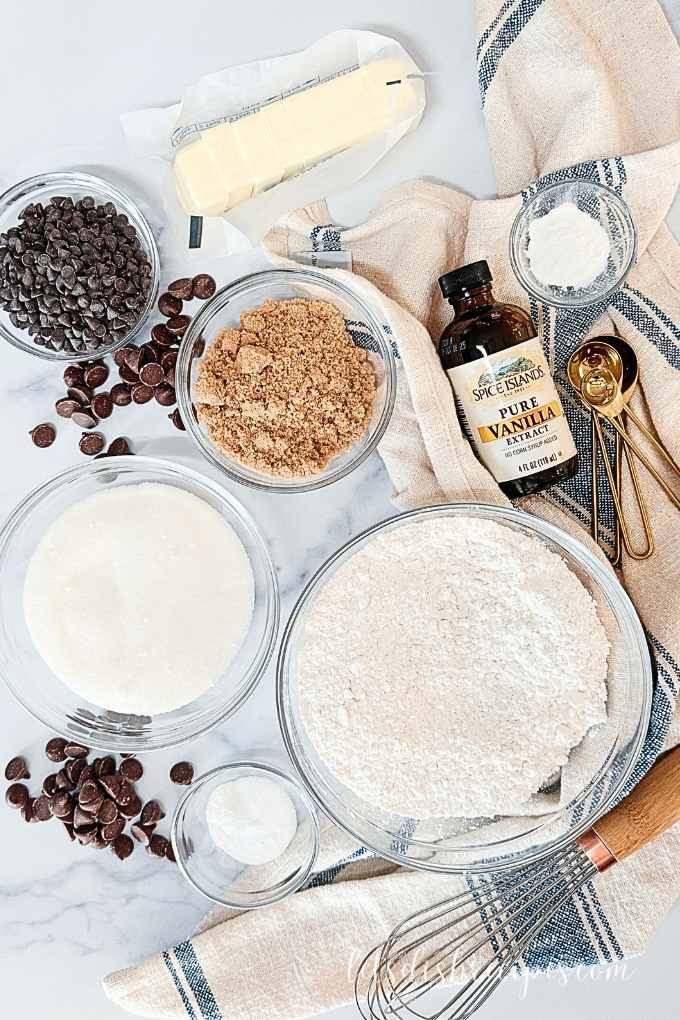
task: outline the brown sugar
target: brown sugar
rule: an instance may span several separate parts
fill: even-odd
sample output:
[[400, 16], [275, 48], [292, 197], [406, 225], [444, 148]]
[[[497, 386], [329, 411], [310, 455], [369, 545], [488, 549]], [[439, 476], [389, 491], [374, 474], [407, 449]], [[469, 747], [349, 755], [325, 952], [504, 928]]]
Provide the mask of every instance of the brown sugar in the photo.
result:
[[240, 329], [223, 329], [217, 334], [200, 364], [192, 395], [199, 421], [204, 425], [212, 442], [226, 455], [265, 474], [288, 477], [308, 476], [322, 471], [331, 459], [361, 438], [370, 420], [376, 389], [376, 377], [366, 351], [354, 345], [341, 312], [328, 302], [294, 298], [285, 300], [267, 300], [258, 308], [241, 313]]

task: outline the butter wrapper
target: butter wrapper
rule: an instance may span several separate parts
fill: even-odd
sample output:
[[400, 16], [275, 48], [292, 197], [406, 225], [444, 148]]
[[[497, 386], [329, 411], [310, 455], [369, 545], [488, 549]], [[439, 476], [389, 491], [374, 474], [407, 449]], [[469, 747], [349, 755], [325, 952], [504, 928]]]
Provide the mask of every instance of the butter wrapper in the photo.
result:
[[[403, 136], [417, 127], [426, 106], [426, 90], [420, 69], [397, 40], [373, 32], [341, 30], [324, 37], [305, 50], [293, 54], [236, 66], [204, 77], [187, 89], [180, 103], [161, 109], [147, 109], [126, 114], [120, 119], [128, 144], [135, 155], [163, 160], [163, 199], [168, 221], [167, 246], [179, 251], [200, 245], [201, 255], [236, 253], [259, 243], [274, 224], [293, 211], [348, 187], [370, 171]], [[221, 174], [230, 187], [237, 175], [231, 172], [223, 136], [235, 130], [250, 157], [257, 193], [238, 201], [248, 187], [232, 192], [233, 207], [217, 215], [203, 215], [202, 222], [190, 219], [179, 200], [173, 165], [177, 156], [186, 165], [196, 152], [202, 156], [196, 142], [210, 137], [210, 158], [224, 161]], [[357, 103], [356, 118], [345, 118], [344, 125], [333, 123], [333, 92], [339, 79], [346, 95], [348, 79], [357, 72], [386, 90], [408, 86], [408, 103], [393, 102], [389, 118], [362, 129], [362, 102]], [[266, 119], [277, 138], [294, 139], [284, 153], [284, 179], [278, 181], [246, 134], [256, 123], [254, 116]], [[214, 176], [200, 167], [205, 194], [216, 191]], [[330, 124], [319, 115], [314, 119], [315, 107], [322, 112], [328, 105]], [[206, 197], [205, 209], [213, 208]]]

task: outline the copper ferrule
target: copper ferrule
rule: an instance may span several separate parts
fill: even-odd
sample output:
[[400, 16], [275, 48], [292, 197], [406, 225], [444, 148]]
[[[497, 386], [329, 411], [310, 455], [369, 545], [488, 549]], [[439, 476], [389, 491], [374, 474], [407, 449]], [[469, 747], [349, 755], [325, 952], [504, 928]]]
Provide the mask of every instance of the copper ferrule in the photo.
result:
[[616, 863], [617, 860], [603, 840], [599, 836], [594, 829], [589, 829], [575, 841], [591, 860], [599, 872], [603, 872]]

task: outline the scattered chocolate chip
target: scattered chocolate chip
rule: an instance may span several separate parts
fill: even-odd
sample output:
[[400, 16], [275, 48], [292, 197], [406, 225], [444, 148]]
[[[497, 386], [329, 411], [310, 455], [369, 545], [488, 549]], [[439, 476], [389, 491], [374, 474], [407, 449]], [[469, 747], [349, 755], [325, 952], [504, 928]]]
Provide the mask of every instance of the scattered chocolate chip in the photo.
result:
[[111, 388], [110, 395], [112, 402], [117, 406], [126, 406], [130, 404], [132, 399], [129, 385], [126, 383], [117, 383]]
[[169, 319], [167, 323], [167, 329], [173, 334], [180, 337], [184, 335], [191, 321], [190, 316], [182, 314], [183, 315], [177, 315]]
[[68, 388], [68, 397], [84, 408], [89, 406], [92, 398], [92, 392], [85, 384], [80, 386], [73, 386]]
[[85, 809], [92, 804], [97, 804], [97, 808], [104, 797], [95, 780], [88, 780], [82, 784], [80, 790], [78, 799], [80, 805]]
[[140, 824], [148, 826], [154, 825], [165, 816], [160, 804], [155, 800], [149, 800], [144, 806], [141, 813]]
[[25, 759], [21, 756], [14, 756], [6, 765], [4, 774], [7, 781], [16, 782], [22, 779], [30, 779], [30, 774]]
[[153, 392], [153, 394], [157, 402], [163, 406], [171, 406], [176, 403], [176, 393], [174, 387], [164, 384], [157, 386]]
[[138, 383], [132, 387], [131, 393], [133, 402], [139, 404], [144, 404], [151, 400], [154, 395], [154, 391], [151, 387], [142, 383]]
[[59, 792], [59, 788], [57, 784], [57, 776], [55, 773], [51, 773], [44, 777], [42, 785], [42, 792], [47, 796], [52, 797]]
[[152, 836], [154, 827], [151, 825], [145, 825], [138, 823], [131, 825], [130, 832], [133, 838], [144, 846], [148, 847]]
[[125, 860], [130, 856], [134, 849], [134, 844], [130, 836], [124, 833], [116, 837], [111, 845], [114, 853], [121, 860]]
[[141, 813], [142, 807], [141, 798], [134, 792], [130, 799], [119, 805], [120, 814], [127, 818], [132, 818], [137, 816]]
[[161, 364], [164, 370], [166, 371], [175, 366], [177, 361], [178, 354], [177, 350], [165, 350], [161, 357]]
[[127, 440], [123, 437], [118, 437], [112, 441], [106, 453], [110, 456], [122, 456], [130, 454], [130, 448]]
[[170, 841], [168, 841], [165, 851], [165, 855], [167, 859], [173, 863], [176, 863], [176, 857], [172, 845]]
[[194, 773], [194, 769], [192, 764], [186, 761], [181, 761], [172, 766], [169, 775], [172, 782], [178, 785], [190, 785], [193, 780]]
[[65, 761], [67, 757], [66, 750], [66, 740], [61, 737], [55, 737], [48, 741], [45, 748], [45, 754], [50, 761], [57, 763]]
[[61, 417], [68, 418], [72, 417], [73, 413], [79, 410], [81, 406], [79, 402], [68, 397], [59, 399], [55, 403], [55, 409], [57, 414]]
[[43, 794], [35, 799], [33, 806], [33, 811], [35, 816], [38, 821], [46, 821], [50, 819], [53, 813], [52, 808], [52, 800]]
[[189, 278], [179, 278], [168, 285], [168, 293], [177, 298], [184, 300], [191, 300], [193, 296], [193, 280]]
[[83, 434], [79, 442], [79, 448], [82, 453], [87, 456], [94, 456], [102, 452], [105, 446], [105, 440], [103, 434], [96, 432]]
[[[69, 775], [73, 774], [75, 785], [80, 790], [84, 784], [94, 778], [94, 771], [88, 763], [82, 759], [78, 759], [73, 763], [71, 767], [67, 766], [67, 771]], [[83, 766], [80, 768], [77, 766]]]
[[180, 413], [179, 408], [175, 408], [174, 410], [168, 417], [172, 422], [173, 424], [178, 430], [185, 431], [185, 426]]
[[84, 378], [85, 384], [92, 389], [97, 389], [105, 384], [109, 376], [109, 370], [107, 366], [103, 364], [96, 364], [85, 370]]
[[81, 367], [74, 365], [70, 366], [67, 366], [63, 373], [63, 380], [66, 386], [69, 387], [80, 386], [84, 384], [84, 371]]
[[159, 297], [158, 304], [158, 308], [161, 314], [169, 318], [179, 315], [182, 311], [183, 303], [182, 299], [167, 291]]
[[101, 831], [102, 838], [108, 843], [112, 842], [123, 832], [126, 823], [124, 818], [118, 816], [116, 819], [109, 823], [103, 825]]
[[19, 809], [25, 806], [29, 799], [29, 790], [24, 784], [18, 783], [14, 783], [7, 788], [5, 795], [6, 802], [10, 807]]
[[56, 430], [53, 425], [47, 423], [43, 423], [31, 429], [30, 434], [33, 444], [39, 448], [46, 448], [52, 445], [56, 437]]
[[98, 759], [93, 764], [94, 773], [98, 779], [104, 776], [113, 774], [116, 769], [116, 765], [114, 757], [111, 755], [107, 755]]
[[68, 758], [86, 758], [90, 750], [87, 746], [74, 742], [69, 742], [64, 746], [65, 753]]
[[74, 818], [73, 822], [76, 833], [84, 831], [87, 832], [93, 831], [95, 827], [95, 820], [92, 815], [84, 810], [80, 805], [76, 805], [74, 812]]
[[164, 858], [167, 856], [168, 840], [163, 836], [154, 833], [150, 838], [147, 849], [150, 854], [159, 858]]
[[205, 300], [213, 296], [216, 291], [216, 282], [209, 274], [198, 274], [193, 279], [193, 296], [201, 300]]
[[114, 363], [119, 367], [126, 362], [126, 358], [133, 349], [133, 346], [124, 346], [116, 351], [113, 356]]
[[92, 402], [92, 412], [100, 419], [104, 419], [111, 416], [113, 409], [113, 402], [111, 397], [108, 393], [102, 392], [94, 396]]
[[156, 362], [152, 362], [143, 366], [140, 372], [140, 379], [143, 384], [152, 387], [156, 387], [164, 381], [165, 372], [161, 365]]
[[82, 845], [91, 845], [96, 837], [96, 832], [94, 827], [89, 828], [75, 829], [76, 840]]
[[119, 817], [118, 809], [115, 803], [111, 799], [105, 798], [102, 801], [97, 812], [97, 820], [104, 825], [109, 824], [114, 821]]
[[173, 346], [178, 342], [177, 337], [165, 324], [159, 323], [152, 328], [151, 333], [152, 339], [163, 348], [168, 348]]
[[120, 776], [114, 773], [115, 774], [102, 776], [99, 781], [99, 785], [117, 804], [121, 793], [122, 781]]
[[35, 815], [34, 809], [35, 799], [29, 796], [21, 807], [22, 815], [25, 822], [30, 823], [34, 823], [38, 821], [37, 817]]
[[65, 768], [62, 768], [57, 772], [55, 781], [58, 789], [63, 790], [68, 790], [73, 788], [73, 785]]
[[132, 757], [122, 761], [119, 771], [121, 775], [132, 782], [137, 782], [143, 776], [143, 767], [140, 761], [136, 758]]
[[127, 363], [124, 363], [119, 366], [119, 375], [122, 380], [127, 383], [132, 384], [136, 383], [138, 379], [137, 373], [131, 369]]
[[74, 413], [72, 417], [73, 422], [82, 428], [90, 429], [95, 427], [97, 423], [97, 420], [95, 416], [86, 410], [82, 410]]
[[75, 841], [75, 837], [74, 828], [72, 822], [62, 819], [63, 826], [68, 836], [71, 841]]
[[53, 796], [51, 799], [52, 812], [55, 817], [62, 819], [67, 818], [71, 813], [73, 809], [70, 794], [66, 791], [61, 791]]

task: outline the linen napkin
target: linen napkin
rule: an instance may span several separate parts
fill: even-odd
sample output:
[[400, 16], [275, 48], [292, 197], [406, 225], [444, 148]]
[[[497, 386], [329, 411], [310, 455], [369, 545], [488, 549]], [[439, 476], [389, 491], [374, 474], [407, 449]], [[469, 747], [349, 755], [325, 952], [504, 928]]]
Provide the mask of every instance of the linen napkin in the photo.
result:
[[[480, 29], [478, 59], [480, 91], [496, 163], [499, 200], [475, 201], [446, 187], [418, 181], [392, 189], [365, 225], [345, 230], [333, 224], [324, 202], [297, 213], [270, 234], [268, 244], [275, 257], [324, 263], [324, 252], [347, 252], [355, 275], [334, 270], [377, 307], [399, 353], [399, 391], [393, 421], [380, 447], [401, 509], [446, 500], [506, 502], [461, 435], [449, 386], [432, 346], [451, 314], [438, 293], [437, 276], [464, 262], [488, 258], [497, 297], [529, 307], [543, 340], [582, 459], [578, 477], [544, 495], [521, 501], [522, 508], [549, 519], [588, 542], [590, 519], [589, 425], [582, 409], [564, 380], [567, 355], [587, 335], [617, 331], [633, 345], [640, 361], [641, 387], [634, 407], [680, 461], [680, 250], [663, 222], [680, 180], [680, 52], [656, 0], [479, 0]], [[358, 848], [328, 823], [318, 872], [305, 890], [279, 906], [249, 915], [217, 910], [193, 937], [140, 965], [107, 977], [103, 985], [110, 998], [138, 1015], [243, 1020], [298, 1020], [351, 1001], [357, 961], [405, 915], [456, 890], [463, 880], [396, 869]], [[638, 262], [622, 291], [606, 306], [566, 313], [526, 300], [506, 261], [508, 232], [516, 212], [537, 187], [573, 175], [605, 183], [626, 197], [638, 229]], [[680, 890], [680, 826], [583, 889], [568, 903], [523, 958], [528, 968], [616, 962], [641, 952]], [[680, 586], [680, 516], [643, 472], [642, 484], [650, 504], [659, 548], [650, 562], [624, 562], [622, 579], [647, 629], [657, 671], [650, 728], [633, 783], [649, 768], [661, 750], [680, 741], [673, 715], [680, 678], [680, 620], [676, 594]]]

